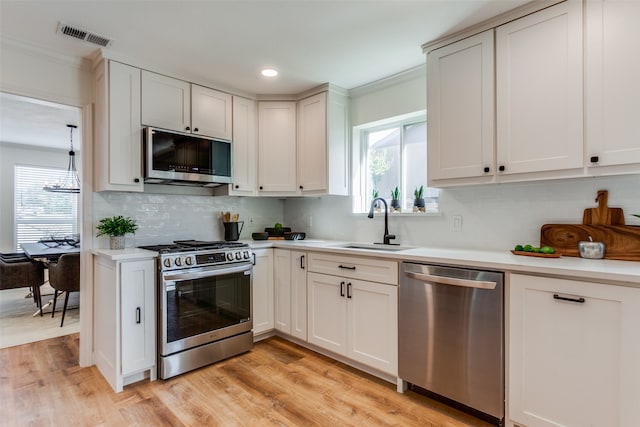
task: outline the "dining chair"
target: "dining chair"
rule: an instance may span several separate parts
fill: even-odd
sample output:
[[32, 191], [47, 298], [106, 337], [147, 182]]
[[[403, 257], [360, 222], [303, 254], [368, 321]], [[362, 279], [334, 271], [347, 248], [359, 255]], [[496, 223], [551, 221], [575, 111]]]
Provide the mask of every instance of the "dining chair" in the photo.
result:
[[34, 301], [39, 309], [41, 306], [39, 287], [44, 283], [44, 265], [40, 262], [31, 260], [23, 254], [19, 253], [0, 253], [0, 290], [27, 287], [31, 288], [32, 294]]
[[63, 325], [68, 303], [70, 293], [80, 291], [80, 253], [70, 253], [61, 255], [56, 262], [52, 262], [48, 264], [49, 274], [49, 282], [54, 291], [52, 317], [54, 317], [57, 298], [59, 292], [65, 292], [65, 298], [62, 315], [61, 328]]

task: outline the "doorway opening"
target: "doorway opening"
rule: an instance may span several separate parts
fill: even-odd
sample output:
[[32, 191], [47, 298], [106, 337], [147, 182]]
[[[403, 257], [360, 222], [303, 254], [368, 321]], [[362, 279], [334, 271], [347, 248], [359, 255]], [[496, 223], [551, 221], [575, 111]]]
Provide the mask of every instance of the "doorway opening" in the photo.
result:
[[[46, 181], [66, 172], [68, 165], [70, 143], [68, 123], [82, 127], [82, 108], [0, 92], [0, 198], [3, 202], [0, 208], [0, 253], [23, 253], [22, 244], [43, 241], [58, 241], [62, 239], [76, 239], [81, 242], [80, 194], [60, 194], [45, 192], [42, 188]], [[79, 307], [80, 303], [79, 292], [71, 293], [63, 327], [60, 327], [64, 297], [59, 298], [53, 319], [51, 310], [54, 304], [47, 305], [53, 298], [54, 292], [48, 282], [47, 268], [45, 264], [44, 283], [40, 287], [44, 312], [41, 317], [29, 283], [22, 287], [14, 280], [2, 280], [0, 288], [0, 348], [12, 346], [79, 332], [80, 328]], [[73, 134], [73, 150], [79, 153], [82, 149], [82, 130]], [[82, 156], [75, 156], [77, 169], [82, 170]], [[34, 257], [33, 262], [45, 262], [46, 257]]]

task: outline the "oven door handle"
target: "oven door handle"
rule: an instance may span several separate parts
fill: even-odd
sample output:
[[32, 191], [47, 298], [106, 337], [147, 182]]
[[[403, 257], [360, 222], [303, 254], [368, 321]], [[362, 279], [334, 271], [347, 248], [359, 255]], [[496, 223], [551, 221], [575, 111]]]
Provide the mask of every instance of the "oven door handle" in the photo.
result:
[[169, 281], [189, 280], [207, 277], [212, 277], [231, 274], [247, 271], [252, 269], [252, 264], [242, 264], [244, 265], [212, 269], [200, 270], [194, 271], [194, 270], [181, 273], [169, 274], [164, 275], [162, 279]]

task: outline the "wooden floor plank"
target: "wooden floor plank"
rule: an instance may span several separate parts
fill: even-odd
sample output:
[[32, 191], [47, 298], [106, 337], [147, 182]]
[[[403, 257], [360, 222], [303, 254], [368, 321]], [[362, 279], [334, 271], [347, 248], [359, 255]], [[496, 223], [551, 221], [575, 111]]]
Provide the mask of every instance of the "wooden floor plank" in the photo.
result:
[[114, 393], [96, 367], [80, 368], [77, 364], [79, 340], [77, 334], [0, 350], [0, 426], [53, 426], [57, 425], [102, 426], [321, 426], [398, 426], [444, 427], [488, 426], [488, 424], [415, 393], [398, 394], [393, 385], [324, 356], [277, 337], [261, 341], [249, 352], [165, 381], [142, 381], [125, 387], [122, 393]]

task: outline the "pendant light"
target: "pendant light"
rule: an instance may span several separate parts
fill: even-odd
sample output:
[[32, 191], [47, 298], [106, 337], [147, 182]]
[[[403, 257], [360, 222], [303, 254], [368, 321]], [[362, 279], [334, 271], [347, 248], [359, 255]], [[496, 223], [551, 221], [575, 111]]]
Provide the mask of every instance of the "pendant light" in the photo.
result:
[[78, 194], [80, 191], [80, 182], [75, 163], [75, 153], [73, 147], [73, 130], [77, 128], [77, 125], [68, 124], [67, 126], [70, 130], [70, 146], [68, 167], [67, 172], [62, 182], [57, 182], [50, 185], [46, 182], [43, 188], [46, 191], [58, 193], [65, 193]]

